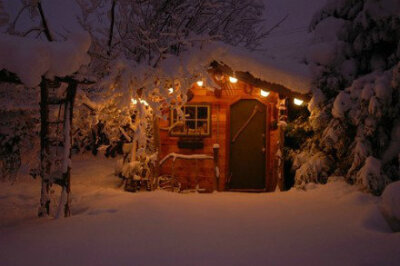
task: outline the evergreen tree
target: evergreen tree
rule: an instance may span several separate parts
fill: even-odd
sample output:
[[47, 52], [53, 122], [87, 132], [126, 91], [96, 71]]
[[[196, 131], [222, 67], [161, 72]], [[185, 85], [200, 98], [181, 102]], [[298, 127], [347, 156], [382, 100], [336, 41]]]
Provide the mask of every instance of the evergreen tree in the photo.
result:
[[379, 195], [387, 184], [399, 178], [400, 132], [400, 92], [399, 80], [400, 76], [400, 3], [396, 0], [343, 0], [328, 3], [314, 18], [311, 25], [315, 38], [315, 43], [310, 57], [314, 74], [314, 84], [313, 97], [309, 105], [310, 115], [309, 124], [315, 133], [302, 148], [302, 152], [295, 155], [296, 182], [298, 186], [311, 181], [324, 183], [331, 174], [345, 176], [348, 182], [358, 184], [365, 190]]

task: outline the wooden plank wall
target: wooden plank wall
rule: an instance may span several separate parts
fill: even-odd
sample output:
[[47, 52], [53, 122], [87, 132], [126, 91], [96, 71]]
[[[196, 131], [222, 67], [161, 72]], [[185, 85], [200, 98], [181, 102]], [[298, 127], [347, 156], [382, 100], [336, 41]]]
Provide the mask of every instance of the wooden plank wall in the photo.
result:
[[[235, 84], [225, 84], [220, 98], [217, 98], [212, 91], [199, 87], [195, 85], [192, 89], [194, 96], [189, 104], [211, 104], [211, 137], [204, 137], [204, 149], [179, 149], [177, 144], [180, 137], [171, 137], [165, 129], [160, 131], [161, 146], [160, 159], [172, 152], [184, 154], [202, 154], [213, 155], [213, 146], [216, 142], [220, 147], [219, 156], [220, 178], [218, 186], [219, 192], [224, 190], [227, 177], [228, 169], [227, 139], [227, 135], [229, 128], [229, 121], [228, 121], [230, 105], [238, 100], [242, 98], [249, 99], [258, 99], [268, 107], [270, 111], [270, 116], [266, 121], [276, 121], [278, 117], [278, 112], [276, 106], [278, 95], [273, 92], [266, 98], [260, 96], [260, 90], [255, 88], [251, 88], [246, 84], [239, 82]], [[197, 166], [195, 160], [182, 160], [176, 159], [174, 167], [174, 173], [178, 178], [182, 184], [182, 189], [191, 189], [195, 188], [197, 184], [208, 191], [212, 191], [214, 179], [214, 164], [212, 160], [198, 160]], [[279, 136], [278, 130], [270, 130], [270, 134], [269, 151], [267, 151], [267, 191], [273, 191], [275, 188], [277, 175], [274, 170], [274, 157], [276, 153], [277, 143]], [[162, 174], [170, 174], [172, 167], [172, 161], [168, 160], [160, 170]], [[164, 128], [170, 126], [170, 120], [160, 120], [160, 128]]]

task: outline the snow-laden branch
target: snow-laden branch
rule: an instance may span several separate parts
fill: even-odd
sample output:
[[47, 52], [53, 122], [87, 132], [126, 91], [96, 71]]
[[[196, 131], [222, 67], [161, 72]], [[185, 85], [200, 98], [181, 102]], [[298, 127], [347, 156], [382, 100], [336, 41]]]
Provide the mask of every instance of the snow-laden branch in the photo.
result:
[[60, 77], [64, 77], [77, 72], [82, 65], [88, 65], [90, 58], [87, 53], [91, 42], [90, 36], [86, 33], [82, 33], [71, 34], [68, 40], [64, 42], [49, 42], [13, 36], [6, 34], [0, 34], [0, 69], [4, 69], [17, 75], [21, 82], [30, 87], [34, 87], [40, 84], [43, 75], [52, 79], [55, 76]]
[[171, 126], [167, 127], [163, 127], [159, 129], [161, 130], [164, 130], [169, 132], [173, 130], [174, 128], [178, 127], [182, 127], [184, 126], [184, 122], [182, 121], [178, 121], [174, 122]]

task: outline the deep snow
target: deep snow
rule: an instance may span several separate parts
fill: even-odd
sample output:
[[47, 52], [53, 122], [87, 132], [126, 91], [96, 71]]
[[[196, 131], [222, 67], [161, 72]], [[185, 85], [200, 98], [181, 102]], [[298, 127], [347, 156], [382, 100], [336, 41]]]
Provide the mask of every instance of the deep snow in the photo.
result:
[[114, 160], [103, 159], [80, 156], [73, 160], [72, 188], [73, 192], [72, 217], [65, 219], [40, 219], [35, 217], [39, 199], [39, 182], [23, 177], [14, 185], [2, 183], [0, 189], [0, 265], [186, 265], [252, 265], [256, 264], [271, 265], [400, 265], [400, 233], [392, 233], [379, 211], [380, 198], [363, 193], [339, 180], [325, 185], [309, 185], [307, 191], [293, 189], [289, 192], [253, 194], [249, 193], [180, 194], [159, 191], [132, 193], [124, 192], [116, 187], [119, 181], [113, 174]]

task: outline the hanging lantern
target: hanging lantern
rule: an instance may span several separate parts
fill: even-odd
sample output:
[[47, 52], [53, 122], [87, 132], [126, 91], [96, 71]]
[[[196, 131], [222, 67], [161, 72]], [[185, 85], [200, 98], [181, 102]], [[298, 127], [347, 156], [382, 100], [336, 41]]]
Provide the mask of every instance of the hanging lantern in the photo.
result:
[[200, 87], [203, 87], [204, 84], [203, 80], [199, 80], [195, 83]]
[[174, 91], [172, 87], [171, 86], [168, 90], [169, 94], [172, 94]]

